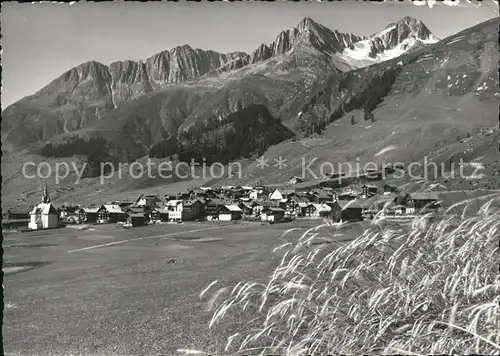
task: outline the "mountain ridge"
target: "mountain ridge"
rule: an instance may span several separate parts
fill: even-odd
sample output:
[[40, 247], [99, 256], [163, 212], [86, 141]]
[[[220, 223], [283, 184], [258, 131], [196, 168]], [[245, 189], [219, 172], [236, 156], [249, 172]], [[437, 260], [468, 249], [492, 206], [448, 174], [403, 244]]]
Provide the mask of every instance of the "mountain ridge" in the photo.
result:
[[[260, 44], [250, 55], [241, 51], [237, 51], [225, 53], [218, 52], [208, 49], [193, 48], [188, 44], [181, 45], [158, 52], [145, 59], [135, 60], [125, 60], [113, 61], [107, 65], [97, 61], [91, 60], [80, 64], [68, 70], [52, 81], [45, 87], [25, 98], [30, 97], [44, 91], [47, 86], [68, 76], [73, 72], [96, 64], [110, 68], [115, 72], [116, 67], [132, 67], [136, 73], [138, 68], [140, 73], [148, 73], [149, 84], [146, 86], [157, 89], [166, 84], [176, 84], [195, 79], [214, 70], [219, 70], [231, 62], [236, 62], [234, 66], [229, 66], [228, 71], [242, 66], [271, 58], [275, 54], [282, 54], [291, 48], [289, 44], [290, 40], [285, 37], [293, 35], [291, 40], [304, 39], [304, 34], [313, 34], [312, 38], [317, 38], [319, 33], [328, 33], [341, 38], [337, 39], [337, 49], [352, 48], [352, 44], [368, 37], [359, 36], [349, 33], [345, 33], [335, 30], [331, 30], [308, 17], [304, 17], [297, 26], [281, 32], [269, 46], [264, 43]], [[202, 68], [192, 67], [199, 70], [191, 75], [182, 71], [176, 71], [176, 66], [181, 66], [194, 61], [193, 57], [203, 64]], [[265, 48], [271, 49], [271, 56], [263, 54]], [[120, 78], [123, 78], [123, 73], [118, 73]], [[163, 70], [152, 70], [156, 67]], [[200, 61], [203, 59], [209, 63]]]
[[[104, 138], [112, 134], [115, 142], [137, 147], [120, 147], [132, 153], [131, 160], [145, 161], [148, 146], [176, 134], [182, 138], [182, 128], [192, 138], [207, 124], [209, 130], [201, 133], [208, 146], [213, 145], [216, 132], [222, 142], [226, 128], [216, 125], [232, 113], [237, 125], [245, 124], [245, 118], [239, 116], [247, 106], [264, 102], [263, 111], [271, 106], [279, 110], [279, 116], [269, 110], [269, 121], [281, 119], [286, 128], [297, 127], [294, 138], [270, 146], [263, 155], [267, 158], [283, 157], [288, 167], [278, 172], [273, 166], [263, 170], [256, 168], [254, 159], [242, 159], [243, 179], [235, 184], [253, 184], [264, 178], [266, 183], [279, 183], [294, 175], [301, 175], [302, 160], [319, 159], [310, 168], [318, 173], [322, 162], [354, 162], [359, 158], [360, 162], [417, 162], [427, 155], [443, 163], [457, 162], [463, 157], [476, 162], [485, 162], [485, 157], [492, 152], [480, 132], [498, 126], [498, 17], [447, 37], [436, 43], [421, 47], [385, 62], [342, 73], [332, 72], [308, 86], [299, 81], [280, 79], [264, 75], [246, 76], [220, 86], [199, 85], [169, 87], [149, 93], [119, 106], [97, 122]], [[136, 187], [162, 189], [174, 182], [148, 179], [109, 180], [108, 186], [99, 185], [98, 179], [87, 178], [71, 195], [76, 199], [88, 193], [94, 198], [99, 191], [110, 196], [118, 192], [125, 194]], [[49, 160], [33, 151], [14, 156], [4, 156], [1, 169], [9, 173], [9, 183], [4, 189], [13, 201], [31, 187], [42, 184], [40, 178], [35, 183], [22, 178], [19, 162]], [[464, 180], [461, 186], [479, 186], [480, 182]], [[284, 54], [266, 61], [266, 66], [280, 61]], [[78, 132], [93, 135], [94, 126]], [[302, 131], [306, 137], [296, 134]], [[188, 185], [190, 181], [179, 182]], [[220, 118], [210, 114], [220, 114]]]
[[[87, 61], [67, 71], [34, 94], [22, 99], [3, 110], [2, 137], [13, 148], [48, 141], [60, 135], [81, 131], [93, 126], [101, 126], [103, 120], [122, 120], [124, 116], [108, 115], [125, 104], [143, 97], [155, 97], [149, 112], [158, 118], [161, 131], [170, 132], [181, 125], [181, 121], [189, 118], [189, 122], [208, 119], [211, 113], [200, 115], [195, 113], [212, 111], [212, 107], [220, 114], [227, 116], [237, 108], [252, 104], [266, 104], [275, 115], [280, 111], [280, 107], [305, 85], [309, 85], [325, 74], [345, 72], [355, 68], [340, 56], [345, 50], [355, 50], [355, 44], [368, 38], [330, 29], [305, 16], [295, 27], [281, 32], [270, 45], [262, 44], [250, 55], [244, 52], [221, 53], [210, 50], [194, 49], [188, 45], [177, 46], [171, 49], [162, 51], [140, 61], [126, 60], [113, 62], [108, 65], [95, 61]], [[159, 95], [147, 96], [156, 92], [163, 96], [162, 91], [170, 88], [174, 91], [183, 91], [182, 97], [192, 102], [203, 99], [198, 95], [191, 95], [192, 90], [186, 85], [207, 87], [206, 93], [217, 95], [211, 100], [204, 100], [206, 107], [194, 111], [194, 115], [186, 110], [194, 110], [196, 105], [181, 109], [168, 98], [173, 91], [168, 90], [162, 104], [157, 99]], [[417, 29], [424, 25], [416, 20], [410, 19]], [[252, 79], [263, 84], [263, 90], [252, 83]], [[202, 79], [211, 77], [212, 82], [200, 84]], [[159, 137], [157, 133], [151, 132], [148, 137]], [[222, 79], [223, 75], [229, 76], [226, 84]], [[171, 111], [165, 103], [176, 106]], [[155, 144], [147, 138], [144, 144]], [[133, 111], [139, 108], [135, 104], [130, 107]], [[388, 44], [383, 48], [389, 48], [392, 44]], [[431, 33], [424, 29], [422, 33]], [[141, 103], [141, 107], [149, 104]]]

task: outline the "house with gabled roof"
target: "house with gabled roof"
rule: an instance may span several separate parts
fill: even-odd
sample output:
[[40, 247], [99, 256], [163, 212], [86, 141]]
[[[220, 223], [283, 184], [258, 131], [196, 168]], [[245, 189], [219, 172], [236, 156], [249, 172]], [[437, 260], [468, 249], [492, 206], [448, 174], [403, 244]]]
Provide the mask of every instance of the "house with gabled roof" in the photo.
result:
[[199, 199], [195, 199], [191, 200], [187, 200], [183, 202], [182, 221], [192, 221], [205, 219], [205, 204], [203, 200]]
[[285, 211], [282, 208], [274, 207], [265, 207], [260, 215], [261, 219], [261, 221], [276, 222], [282, 221], [285, 215]]
[[136, 206], [148, 206], [152, 208], [156, 208], [161, 206], [163, 203], [161, 199], [157, 196], [153, 195], [147, 195], [141, 194], [141, 195], [136, 201], [134, 204]]
[[105, 204], [103, 206], [105, 210], [100, 210], [101, 216], [99, 219], [110, 223], [125, 222], [127, 217], [125, 212], [117, 205], [111, 205]]
[[128, 215], [135, 214], [143, 214], [145, 217], [147, 222], [152, 220], [152, 215], [156, 215], [155, 216], [156, 219], [158, 214], [157, 212], [159, 208], [152, 208], [148, 206], [131, 206], [127, 208], [123, 211]]
[[304, 216], [308, 218], [313, 218], [326, 217], [331, 211], [331, 207], [326, 204], [321, 204], [311, 203], [305, 208], [305, 212]]
[[225, 205], [219, 208], [217, 212], [218, 219], [219, 221], [223, 221], [238, 220], [242, 218], [242, 211], [239, 207], [235, 205], [229, 204], [230, 205]]
[[167, 202], [165, 207], [166, 207], [169, 213], [169, 217], [168, 218], [170, 222], [178, 222], [182, 221], [183, 204], [183, 200], [172, 200]]
[[205, 201], [205, 213], [207, 220], [216, 220], [217, 218], [218, 212], [220, 208], [228, 203], [227, 201], [222, 199], [215, 198], [213, 199], [209, 199]]
[[104, 207], [102, 206], [98, 206], [100, 207], [87, 207], [83, 209], [84, 211], [85, 217], [83, 221], [90, 224], [93, 223], [97, 223], [99, 214], [99, 210]]
[[259, 216], [263, 210], [264, 208], [271, 207], [276, 207], [276, 205], [274, 202], [270, 201], [256, 201], [253, 207], [253, 215], [255, 216]]
[[253, 216], [253, 207], [254, 207], [256, 203], [251, 201], [241, 201], [238, 205], [238, 206], [242, 211], [242, 216], [244, 217], [248, 217]]
[[284, 197], [282, 193], [277, 189], [275, 189], [268, 197], [269, 200], [275, 202], [275, 206], [276, 205], [284, 199]]
[[293, 193], [288, 196], [286, 201], [279, 206], [285, 210], [285, 215], [292, 216], [302, 216], [304, 208], [311, 203], [307, 196], [299, 193]]
[[68, 206], [68, 207], [61, 209], [60, 216], [60, 218], [64, 218], [66, 222], [73, 223], [80, 223], [86, 220], [86, 214], [83, 208], [79, 206]]
[[332, 194], [323, 190], [315, 190], [309, 196], [309, 200], [314, 203], [319, 204], [321, 204], [332, 200]]

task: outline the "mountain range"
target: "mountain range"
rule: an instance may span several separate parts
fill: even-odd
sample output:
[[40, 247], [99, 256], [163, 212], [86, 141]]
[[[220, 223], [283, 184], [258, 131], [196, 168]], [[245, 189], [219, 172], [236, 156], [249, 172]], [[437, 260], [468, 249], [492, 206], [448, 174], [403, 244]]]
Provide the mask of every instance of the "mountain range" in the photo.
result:
[[[328, 71], [345, 71], [394, 56], [421, 44], [438, 41], [421, 21], [406, 17], [400, 21], [369, 37], [365, 37], [333, 31], [305, 17], [296, 27], [281, 32], [272, 43], [260, 45], [251, 55], [242, 52], [220, 53], [209, 50], [194, 49], [186, 45], [163, 51], [141, 61], [120, 61], [105, 65], [95, 61], [86, 62], [66, 72], [33, 95], [25, 98], [6, 108], [3, 113], [3, 130], [6, 140], [17, 146], [49, 140], [57, 135], [86, 128], [101, 120], [107, 120], [106, 115], [126, 103], [146, 95], [166, 89], [165, 97], [169, 97], [179, 84], [197, 85], [195, 81], [204, 78], [216, 77], [222, 73], [230, 73], [229, 81], [250, 74], [274, 74], [280, 81], [268, 85], [281, 87], [283, 79], [293, 72], [300, 72], [291, 81], [303, 80], [304, 66], [314, 79]], [[201, 102], [204, 96], [192, 89], [181, 86], [180, 90], [194, 92], [189, 94], [193, 101]], [[217, 95], [217, 86], [223, 88], [227, 80], [218, 83], [211, 91]], [[163, 126], [168, 126], [169, 117], [162, 117]], [[181, 114], [188, 117], [189, 108]], [[176, 116], [173, 121], [183, 120]], [[365, 50], [366, 58], [361, 58]]]
[[[123, 61], [106, 65], [93, 61], [82, 64], [66, 72], [36, 93], [8, 106], [2, 113], [3, 169], [8, 168], [10, 182], [19, 175], [19, 157], [40, 158], [40, 149], [49, 144], [57, 145], [72, 137], [103, 137], [108, 143], [108, 155], [117, 160], [134, 161], [161, 147], [169, 147], [173, 139], [186, 145], [201, 136], [207, 145], [233, 157], [248, 158], [251, 152], [234, 152], [223, 138], [235, 133], [236, 127], [253, 127], [260, 142], [249, 142], [245, 149], [255, 147], [255, 154], [267, 153], [297, 159], [303, 155], [332, 156], [337, 160], [372, 159], [375, 151], [406, 140], [414, 143], [389, 154], [386, 158], [412, 159], [432, 151], [440, 144], [447, 145], [458, 136], [475, 133], [479, 129], [495, 125], [498, 108], [498, 45], [497, 41], [498, 19], [491, 20], [444, 39], [438, 40], [421, 21], [406, 17], [369, 36], [359, 36], [331, 30], [307, 17], [294, 28], [282, 31], [273, 42], [259, 45], [251, 54], [236, 52], [224, 54], [192, 48], [187, 45], [161, 52], [143, 61]], [[247, 168], [248, 179], [276, 174]], [[283, 142], [279, 143], [264, 134], [269, 127]], [[290, 164], [286, 174], [297, 174], [298, 164]], [[314, 137], [325, 144], [315, 145], [307, 143]], [[165, 156], [177, 154], [170, 149]], [[259, 114], [252, 120], [252, 111]]]

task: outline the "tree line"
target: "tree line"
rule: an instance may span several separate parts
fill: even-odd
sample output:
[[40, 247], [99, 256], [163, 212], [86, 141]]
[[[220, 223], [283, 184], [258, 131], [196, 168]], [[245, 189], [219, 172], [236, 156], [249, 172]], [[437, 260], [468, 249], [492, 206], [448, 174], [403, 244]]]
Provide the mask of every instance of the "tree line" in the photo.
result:
[[201, 163], [204, 159], [207, 164], [218, 162], [225, 164], [240, 158], [248, 158], [254, 155], [260, 155], [270, 146], [292, 137], [293, 133], [284, 127], [279, 120], [274, 118], [264, 105], [251, 105], [223, 118], [212, 115], [203, 123], [199, 122], [190, 128], [166, 139], [153, 146], [149, 152], [149, 157], [162, 158], [173, 158], [174, 154], [180, 162], [190, 162], [194, 160]]
[[86, 156], [87, 162], [87, 166], [84, 172], [84, 177], [94, 177], [99, 176], [102, 172], [100, 171], [101, 163], [106, 162], [113, 161], [110, 156], [110, 150], [109, 145], [106, 139], [99, 137], [80, 137], [77, 135], [65, 139], [61, 142], [55, 143], [48, 143], [41, 148], [40, 153], [43, 157], [71, 157], [77, 155], [82, 155]]
[[[328, 115], [321, 119], [313, 114], [311, 120], [301, 122], [299, 129], [303, 132], [306, 137], [316, 134], [320, 134], [325, 130], [328, 125], [337, 120], [352, 110], [362, 109], [364, 113], [364, 121], [376, 121], [373, 111], [382, 101], [389, 92], [402, 69], [399, 65], [394, 67], [390, 67], [385, 70], [379, 75], [374, 76], [364, 85], [364, 89], [357, 95], [350, 95], [349, 100], [345, 100]], [[338, 90], [347, 89], [350, 81], [360, 80], [351, 71], [342, 77], [338, 85]], [[308, 104], [314, 103], [317, 97], [313, 97]], [[355, 124], [353, 116], [350, 123]]]

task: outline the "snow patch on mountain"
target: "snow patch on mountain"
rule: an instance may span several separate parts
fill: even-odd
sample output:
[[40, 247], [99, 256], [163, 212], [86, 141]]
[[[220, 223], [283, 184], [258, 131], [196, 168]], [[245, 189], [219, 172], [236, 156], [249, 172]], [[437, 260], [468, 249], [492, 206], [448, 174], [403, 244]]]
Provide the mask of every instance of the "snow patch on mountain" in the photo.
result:
[[389, 60], [400, 56], [416, 46], [420, 43], [425, 44], [430, 44], [438, 42], [438, 40], [434, 38], [422, 39], [411, 36], [405, 39], [394, 47], [378, 53], [374, 57], [370, 55], [372, 48], [372, 43], [370, 39], [360, 41], [354, 44], [354, 49], [346, 48], [342, 53], [338, 54], [340, 58], [355, 66], [365, 66]]

